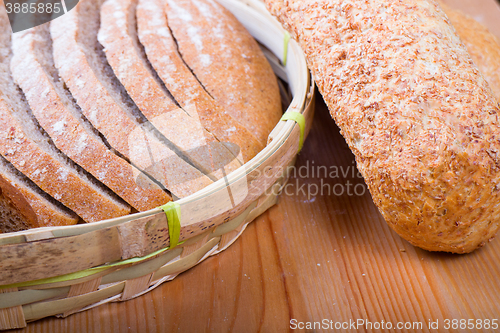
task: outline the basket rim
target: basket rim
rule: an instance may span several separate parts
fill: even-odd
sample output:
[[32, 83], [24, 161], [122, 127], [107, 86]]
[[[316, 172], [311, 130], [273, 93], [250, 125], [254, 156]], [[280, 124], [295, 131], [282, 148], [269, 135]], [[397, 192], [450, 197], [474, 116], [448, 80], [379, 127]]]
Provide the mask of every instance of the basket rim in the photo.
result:
[[[287, 43], [270, 42], [273, 37], [280, 36], [282, 41], [286, 39], [287, 33], [281, 26], [276, 19], [269, 14], [261, 2], [257, 0], [218, 0], [221, 4], [232, 12], [257, 40], [270, 49], [282, 62], [284, 57], [286, 47], [288, 47], [287, 62], [283, 68], [289, 77], [289, 83], [293, 97], [290, 104], [285, 112], [303, 112], [308, 96], [313, 88], [314, 84], [309, 72], [303, 52], [297, 42], [291, 40]], [[279, 121], [269, 136], [268, 143], [265, 148], [249, 161], [223, 178], [220, 179], [199, 191], [176, 201], [181, 206], [192, 203], [225, 189], [247, 175], [254, 170], [277, 151], [291, 134], [296, 124], [292, 121]], [[36, 228], [22, 231], [0, 234], [0, 246], [27, 242], [28, 237], [37, 240], [48, 238], [74, 236], [109, 227], [160, 213], [162, 209], [158, 207], [150, 210], [110, 219], [89, 223], [66, 226], [59, 226]], [[267, 25], [272, 22], [273, 28], [259, 31], [257, 22], [267, 21]], [[237, 11], [251, 17], [246, 24], [240, 19], [243, 14], [237, 15], [232, 11]], [[181, 220], [181, 227], [189, 225], [196, 222], [189, 223]], [[260, 38], [254, 34], [261, 34]], [[254, 22], [249, 25], [250, 21]]]

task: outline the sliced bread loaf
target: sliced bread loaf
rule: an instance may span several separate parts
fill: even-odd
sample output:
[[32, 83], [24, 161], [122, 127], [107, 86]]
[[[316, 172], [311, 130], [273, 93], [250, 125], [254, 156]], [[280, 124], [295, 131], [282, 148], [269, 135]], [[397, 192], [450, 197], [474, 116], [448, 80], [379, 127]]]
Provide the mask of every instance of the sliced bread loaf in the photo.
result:
[[[108, 59], [121, 81], [126, 86], [127, 90], [131, 90], [133, 81], [129, 84], [126, 83], [126, 78], [131, 78], [129, 70], [135, 70], [135, 66], [125, 66], [130, 56], [122, 57], [123, 50], [128, 50], [131, 46], [120, 45], [125, 38], [133, 41], [135, 32], [135, 10], [136, 0], [119, 1], [115, 0], [107, 0], [104, 4], [101, 12], [102, 26], [99, 35], [99, 39], [104, 46]], [[211, 99], [202, 89], [203, 94], [197, 93], [187, 95], [192, 98], [186, 102], [179, 99], [179, 104], [184, 107], [194, 106], [203, 127], [220, 141], [235, 144], [240, 148], [244, 160], [247, 161], [258, 153], [264, 146], [259, 143], [254, 136], [230, 116]], [[166, 85], [176, 99], [179, 98], [174, 92], [171, 85]], [[233, 155], [238, 157], [239, 151], [232, 149]], [[132, 98], [140, 97], [140, 90], [137, 95], [131, 93]], [[181, 75], [183, 81], [188, 79]], [[233, 147], [228, 145], [230, 149]]]
[[158, 131], [182, 152], [199, 170], [215, 179], [223, 178], [223, 173], [218, 169], [219, 161], [227, 161], [226, 172], [228, 173], [236, 169], [241, 165], [224, 145], [220, 145], [211, 133], [204, 130], [197, 116], [196, 105], [186, 105], [184, 109], [176, 104], [147, 59], [142, 46], [139, 42], [137, 35], [135, 14], [136, 1], [115, 1], [108, 0], [103, 5], [101, 11], [101, 28], [99, 32], [99, 41], [104, 45], [107, 58], [118, 78], [141, 111]]
[[[177, 43], [180, 54], [186, 63], [207, 91], [224, 110], [258, 138], [262, 145], [266, 145], [268, 136], [282, 115], [279, 90], [276, 78], [270, 66], [255, 40], [237, 19], [221, 5], [212, 0], [166, 0], [166, 9], [168, 24]], [[157, 20], [148, 20], [146, 15], [144, 20], [154, 24]], [[158, 7], [156, 15], [163, 14]], [[143, 4], [151, 1], [142, 0]]]
[[[57, 71], [54, 67], [52, 53], [52, 41], [50, 37], [49, 25], [47, 24], [14, 35], [13, 42], [13, 57], [11, 63], [13, 78], [25, 93], [34, 115], [58, 148], [76, 163], [93, 175], [100, 181], [136, 209], [140, 211], [151, 209], [170, 201], [171, 197], [151, 180], [146, 187], [138, 185], [133, 176], [141, 173], [109, 149], [98, 133], [81, 113], [71, 96], [64, 88], [64, 84], [59, 79]], [[148, 179], [145, 175], [140, 179]]]
[[4, 6], [0, 10], [2, 26], [0, 33], [0, 40], [4, 51], [0, 56], [0, 132], [4, 134], [0, 135], [0, 153], [21, 172], [29, 178], [43, 190], [79, 215], [83, 219], [88, 222], [97, 221], [128, 214], [131, 208], [108, 191], [94, 178], [73, 163], [54, 146], [49, 138], [34, 118], [25, 99], [13, 81], [10, 71], [10, 60], [11, 32]]
[[140, 170], [145, 170], [177, 197], [184, 197], [212, 183], [210, 179], [180, 157], [167, 142], [162, 141], [144, 116], [130, 98], [110, 67], [101, 46], [97, 40], [97, 34], [100, 24], [99, 11], [103, 0], [88, 0], [80, 3], [73, 11], [51, 22], [51, 34], [53, 39], [54, 61], [60, 76], [67, 85], [83, 113], [96, 129], [102, 133], [111, 146], [127, 158], [135, 163]]
[[79, 218], [72, 212], [44, 192], [31, 181], [17, 170], [4, 158], [0, 155], [0, 222], [0, 232], [10, 232], [23, 230], [28, 228], [76, 224]]

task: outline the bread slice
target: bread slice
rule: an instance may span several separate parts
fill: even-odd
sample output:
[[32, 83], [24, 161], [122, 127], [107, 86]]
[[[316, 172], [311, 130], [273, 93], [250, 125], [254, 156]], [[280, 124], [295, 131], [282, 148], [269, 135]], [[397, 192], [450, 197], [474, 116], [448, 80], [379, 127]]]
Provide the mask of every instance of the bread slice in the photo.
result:
[[177, 197], [185, 197], [212, 183], [210, 179], [181, 158], [169, 143], [162, 140], [128, 95], [110, 67], [100, 45], [96, 39], [100, 24], [99, 14], [102, 0], [88, 0], [82, 2], [70, 12], [52, 21], [51, 28], [51, 35], [53, 39], [54, 61], [60, 76], [67, 86], [85, 116], [104, 137], [111, 146], [141, 169], [151, 175]]
[[[131, 95], [134, 100], [139, 101], [141, 98], [141, 89], [134, 89], [134, 82], [131, 78], [130, 71], [137, 72], [137, 67], [144, 63], [139, 59], [128, 64], [132, 54], [122, 57], [123, 50], [132, 51], [134, 40], [137, 39], [135, 28], [135, 9], [137, 1], [133, 0], [120, 1], [114, 0], [109, 0], [104, 3], [101, 13], [102, 26], [99, 34], [99, 38], [105, 49], [109, 61], [115, 72]], [[255, 155], [264, 147], [255, 139], [253, 135], [228, 115], [218, 106], [213, 102], [205, 92], [201, 90], [205, 96], [196, 91], [192, 94], [186, 94], [192, 98], [188, 101], [179, 100], [179, 104], [186, 109], [190, 106], [194, 106], [203, 127], [212, 134], [220, 141], [236, 144], [241, 150], [244, 159], [248, 160]], [[167, 87], [177, 100], [178, 97], [168, 84]], [[180, 74], [180, 81], [189, 79]], [[147, 106], [138, 104], [143, 112]], [[239, 151], [233, 151], [234, 156], [238, 155]], [[152, 88], [148, 85], [148, 89]]]
[[462, 40], [474, 62], [478, 67], [481, 72], [492, 89], [494, 95], [500, 103], [500, 40], [494, 35], [483, 25], [471, 17], [451, 8], [440, 1], [440, 5], [446, 14]]
[[4, 233], [23, 230], [30, 228], [40, 227], [70, 225], [76, 224], [79, 220], [76, 215], [44, 192], [31, 181], [17, 170], [4, 158], [0, 155], [0, 232]]
[[[145, 186], [139, 186], [134, 179], [140, 172], [109, 149], [96, 131], [88, 122], [79, 109], [59, 78], [53, 63], [52, 46], [48, 23], [41, 26], [13, 35], [13, 57], [11, 63], [12, 74], [14, 79], [24, 92], [30, 105], [34, 115], [58, 148], [76, 163], [82, 167], [136, 209], [142, 211], [157, 207], [171, 200], [171, 197], [152, 181]], [[148, 179], [145, 175], [140, 179]]]
[[[124, 87], [143, 113], [163, 135], [177, 147], [201, 171], [212, 176], [214, 180], [222, 178], [224, 174], [220, 168], [224, 166], [225, 174], [235, 170], [242, 165], [236, 160], [237, 154], [233, 155], [231, 151], [224, 145], [219, 143], [214, 136], [202, 127], [203, 121], [198, 118], [198, 105], [177, 105], [149, 63], [142, 46], [139, 42], [136, 27], [136, 1], [114, 1], [108, 0], [103, 5], [101, 12], [101, 18], [102, 22], [99, 37], [100, 42], [104, 45], [107, 58]], [[159, 119], [165, 120], [159, 124]], [[183, 76], [179, 80], [186, 80]]]
[[[270, 66], [255, 40], [237, 19], [224, 7], [212, 0], [166, 0], [166, 9], [168, 24], [177, 43], [180, 54], [186, 63], [207, 91], [224, 110], [258, 138], [261, 144], [265, 145], [269, 134], [281, 118], [282, 112], [278, 85], [277, 80]], [[157, 20], [149, 20], [150, 24], [155, 24]], [[151, 1], [142, 0], [143, 4]], [[162, 12], [158, 9], [157, 16]], [[144, 21], [148, 21], [146, 15]]]

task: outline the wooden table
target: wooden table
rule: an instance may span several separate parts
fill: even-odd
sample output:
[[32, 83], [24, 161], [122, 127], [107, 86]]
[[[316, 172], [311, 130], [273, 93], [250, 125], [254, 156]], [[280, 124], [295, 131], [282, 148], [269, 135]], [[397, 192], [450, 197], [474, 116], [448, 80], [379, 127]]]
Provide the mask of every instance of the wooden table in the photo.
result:
[[[362, 179], [358, 177], [353, 157], [319, 96], [313, 129], [297, 161], [297, 175], [292, 177], [278, 204], [251, 224], [238, 241], [223, 253], [213, 257], [142, 297], [122, 303], [112, 303], [63, 319], [51, 318], [32, 323], [22, 332], [261, 332], [280, 332], [290, 330], [292, 318], [299, 322], [333, 320], [333, 326], [362, 319], [375, 325], [390, 321], [395, 326], [397, 322], [422, 322], [424, 331], [428, 331], [428, 320], [439, 322], [439, 331], [445, 331], [445, 319], [500, 319], [500, 238], [469, 255], [456, 255], [426, 252], [410, 245], [388, 227], [374, 205]], [[500, 7], [492, 0], [447, 0], [450, 5], [464, 9], [478, 17], [500, 36]], [[312, 191], [323, 186], [324, 192], [313, 196], [306, 195], [308, 186]], [[305, 174], [305, 166], [309, 166], [309, 175]], [[324, 175], [324, 167], [328, 167], [328, 176]], [[319, 177], [312, 170], [323, 172]]]

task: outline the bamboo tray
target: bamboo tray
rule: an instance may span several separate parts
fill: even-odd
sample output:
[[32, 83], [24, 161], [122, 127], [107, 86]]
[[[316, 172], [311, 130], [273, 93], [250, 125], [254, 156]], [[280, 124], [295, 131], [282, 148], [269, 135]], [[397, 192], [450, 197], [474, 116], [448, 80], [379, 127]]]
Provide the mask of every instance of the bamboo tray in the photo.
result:
[[[0, 234], [0, 329], [7, 329], [25, 327], [27, 322], [55, 315], [63, 317], [113, 301], [123, 301], [142, 295], [213, 255], [222, 251], [235, 241], [251, 221], [275, 204], [280, 190], [287, 180], [287, 168], [293, 164], [300, 145], [310, 128], [314, 110], [314, 84], [311, 78], [301, 49], [269, 14], [258, 0], [220, 0], [221, 4], [230, 10], [259, 42], [267, 48], [266, 54], [277, 76], [288, 83], [291, 98], [285, 118], [298, 119], [280, 121], [270, 135], [265, 149], [239, 169], [195, 194], [177, 201], [172, 211], [165, 211], [160, 208], [119, 218], [76, 226], [41, 228], [7, 234]], [[173, 220], [180, 222], [177, 226]]]

